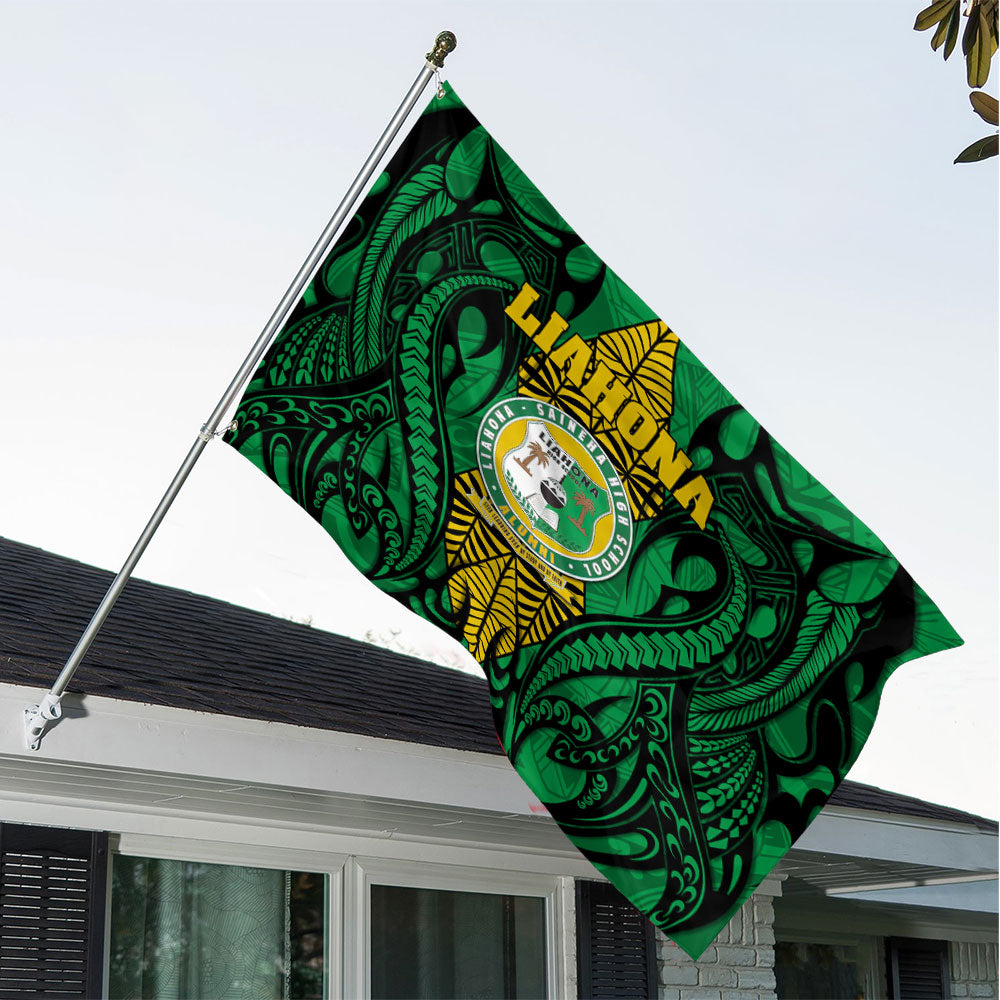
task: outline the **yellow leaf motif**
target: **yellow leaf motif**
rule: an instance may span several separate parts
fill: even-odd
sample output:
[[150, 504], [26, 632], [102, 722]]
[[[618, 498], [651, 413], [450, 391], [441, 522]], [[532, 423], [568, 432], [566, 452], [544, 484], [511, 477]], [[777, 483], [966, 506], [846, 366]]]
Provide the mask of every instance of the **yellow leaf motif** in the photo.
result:
[[[634, 519], [639, 521], [655, 517], [663, 510], [665, 488], [656, 475], [641, 460], [641, 453], [627, 444], [615, 425], [606, 419], [583, 393], [566, 378], [546, 356], [532, 355], [525, 360], [519, 372], [519, 393], [557, 406], [589, 429], [613, 463], [624, 485]], [[661, 320], [607, 332], [588, 342], [593, 352], [588, 376], [601, 361], [627, 389], [629, 395], [653, 414], [660, 429], [667, 430], [673, 405], [673, 377], [678, 338]]]
[[660, 420], [668, 420], [673, 408], [673, 375], [678, 338], [661, 320], [654, 320], [648, 323], [609, 332], [600, 336], [595, 344], [595, 358], [603, 361], [627, 388], [630, 396], [649, 410]]
[[489, 652], [497, 656], [509, 655], [518, 647], [540, 643], [571, 616], [570, 607], [577, 614], [583, 614], [583, 583], [570, 579], [561, 600], [542, 580], [539, 574], [517, 555], [477, 511], [470, 497], [486, 496], [486, 492], [478, 470], [460, 474], [454, 481], [453, 500], [446, 527], [445, 544], [450, 573], [448, 591], [452, 608], [465, 607], [464, 639], [472, 655], [482, 662]]

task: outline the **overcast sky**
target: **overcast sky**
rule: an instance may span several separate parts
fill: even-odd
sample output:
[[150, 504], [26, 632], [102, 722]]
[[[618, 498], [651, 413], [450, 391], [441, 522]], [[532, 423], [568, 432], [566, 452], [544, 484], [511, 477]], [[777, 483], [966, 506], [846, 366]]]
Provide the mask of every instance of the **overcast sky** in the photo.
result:
[[[989, 129], [969, 108], [959, 52], [946, 64], [911, 27], [921, 2], [555, 3], [20, 3], [0, 0], [0, 338], [3, 378], [0, 534], [106, 568], [118, 569], [194, 438], [421, 65], [437, 30], [451, 28], [460, 41], [445, 70], [461, 97], [582, 236], [649, 303], [771, 433], [878, 533], [966, 638], [965, 647], [906, 665], [889, 681], [873, 736], [851, 778], [997, 817], [997, 162], [954, 167], [953, 156]], [[211, 445], [140, 564], [137, 575], [347, 634], [391, 636], [422, 655], [478, 668], [462, 649], [361, 580], [318, 526], [235, 451]]]

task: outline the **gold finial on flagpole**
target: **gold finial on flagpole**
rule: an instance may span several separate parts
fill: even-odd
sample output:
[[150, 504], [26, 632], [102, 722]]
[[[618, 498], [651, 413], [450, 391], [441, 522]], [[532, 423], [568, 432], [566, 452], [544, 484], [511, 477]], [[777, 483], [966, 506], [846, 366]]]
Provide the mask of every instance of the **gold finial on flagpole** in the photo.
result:
[[440, 69], [443, 65], [445, 59], [448, 54], [455, 49], [457, 42], [455, 34], [450, 31], [442, 31], [436, 37], [433, 49], [426, 56], [428, 62]]

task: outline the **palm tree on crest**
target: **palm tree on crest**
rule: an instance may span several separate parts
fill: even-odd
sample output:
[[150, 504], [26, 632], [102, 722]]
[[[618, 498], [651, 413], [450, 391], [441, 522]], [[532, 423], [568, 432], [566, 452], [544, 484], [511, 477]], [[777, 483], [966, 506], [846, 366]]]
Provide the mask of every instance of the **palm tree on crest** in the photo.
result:
[[583, 521], [586, 514], [595, 512], [595, 506], [592, 500], [587, 496], [579, 491], [574, 494], [573, 502], [578, 506], [579, 514], [577, 519], [569, 519], [571, 523], [578, 527], [580, 531], [586, 533], [586, 530], [583, 526]]
[[514, 461], [526, 472], [529, 472], [528, 466], [536, 462], [543, 468], [549, 464], [549, 459], [547, 453], [538, 442], [534, 441], [529, 444], [529, 454], [525, 460], [515, 457]]

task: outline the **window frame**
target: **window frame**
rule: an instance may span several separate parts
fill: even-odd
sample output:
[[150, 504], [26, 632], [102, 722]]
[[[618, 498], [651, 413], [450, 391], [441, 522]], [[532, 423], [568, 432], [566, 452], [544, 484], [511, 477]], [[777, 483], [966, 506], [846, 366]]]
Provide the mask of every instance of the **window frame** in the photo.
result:
[[231, 865], [287, 871], [308, 871], [325, 876], [327, 881], [326, 928], [324, 946], [328, 961], [324, 995], [329, 1000], [337, 1000], [347, 995], [344, 990], [343, 967], [344, 948], [335, 943], [345, 941], [344, 914], [344, 867], [348, 855], [292, 848], [288, 849], [223, 841], [208, 841], [157, 835], [121, 833], [111, 835], [108, 852], [105, 918], [102, 997], [108, 998], [110, 975], [110, 927], [113, 902], [111, 894], [112, 869], [115, 855], [222, 865]]
[[371, 857], [351, 857], [344, 866], [344, 995], [364, 1000], [371, 999], [371, 886], [376, 885], [542, 898], [544, 905], [545, 927], [545, 971], [547, 996], [552, 1000], [576, 994], [575, 975], [571, 983], [565, 953], [568, 940], [567, 929], [573, 927], [574, 914], [572, 904], [573, 878], [468, 866], [424, 863], [409, 860]]
[[371, 884], [536, 897], [544, 900], [546, 989], [550, 1000], [576, 995], [575, 877], [466, 865], [455, 865], [398, 858], [352, 855], [342, 853], [155, 834], [122, 832], [110, 836], [108, 855], [108, 889], [104, 943], [104, 995], [106, 999], [110, 956], [111, 870], [115, 855], [290, 870], [304, 870], [326, 875], [328, 882], [327, 935], [326, 947], [329, 960], [326, 996], [331, 1000], [370, 1000], [371, 935], [370, 930], [370, 890]]

